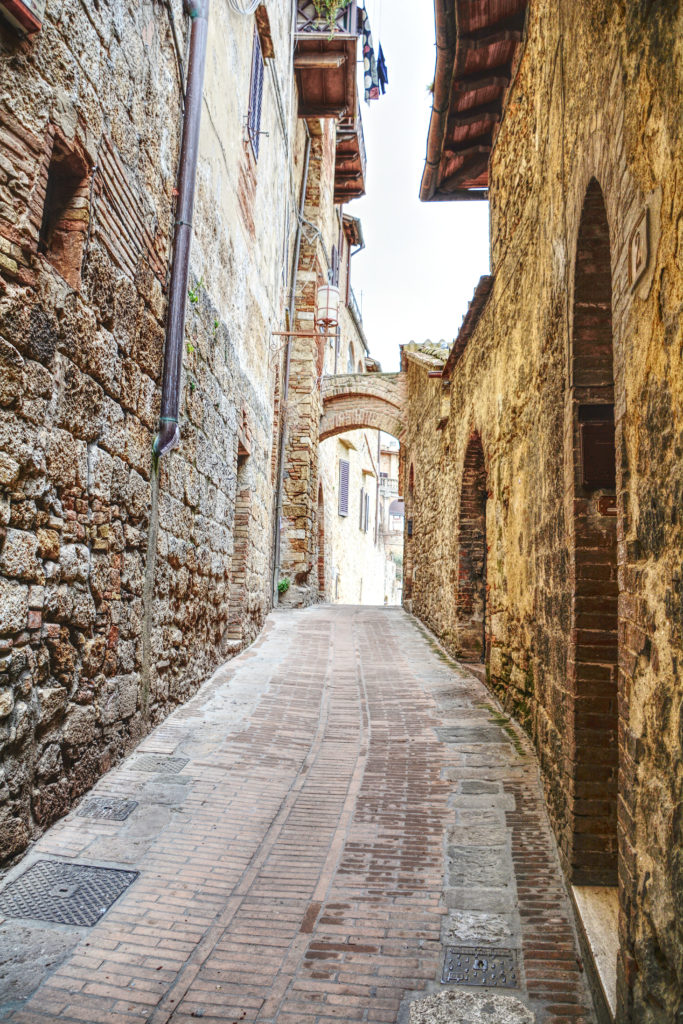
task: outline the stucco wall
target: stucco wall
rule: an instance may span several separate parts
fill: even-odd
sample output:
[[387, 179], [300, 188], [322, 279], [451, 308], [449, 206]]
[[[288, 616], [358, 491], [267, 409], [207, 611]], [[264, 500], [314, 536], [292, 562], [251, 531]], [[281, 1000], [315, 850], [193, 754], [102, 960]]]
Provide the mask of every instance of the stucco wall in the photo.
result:
[[[538, 0], [529, 6], [527, 42], [490, 163], [493, 290], [445, 395], [451, 414], [443, 427], [442, 381], [426, 376], [437, 364], [420, 355], [405, 354], [411, 400], [404, 473], [414, 467], [414, 497], [407, 496], [406, 517], [413, 520], [413, 538], [406, 540], [406, 595], [414, 610], [459, 654], [463, 651], [462, 611], [458, 608], [462, 479], [467, 445], [479, 436], [483, 448], [486, 485], [486, 617], [488, 677], [491, 685], [534, 736], [541, 758], [549, 806], [565, 867], [571, 877], [603, 850], [608, 838], [581, 834], [581, 823], [598, 814], [603, 793], [582, 772], [608, 734], [619, 750], [618, 805], [620, 932], [619, 991], [621, 1019], [648, 1022], [677, 1019], [683, 982], [681, 917], [680, 798], [683, 769], [680, 750], [681, 664], [681, 529], [683, 410], [680, 319], [683, 300], [680, 108], [683, 81], [682, 16], [679, 4], [552, 3]], [[598, 548], [589, 560], [575, 550], [573, 383], [572, 378], [575, 258], [584, 199], [593, 177], [603, 193], [609, 233], [617, 470], [616, 507], [618, 568], [604, 569]], [[579, 579], [605, 571], [619, 588], [618, 695], [603, 700], [598, 679], [589, 698], [597, 711], [587, 724], [580, 707], [587, 691], [576, 684], [575, 655], [583, 627], [573, 593]], [[628, 276], [628, 239], [645, 209], [650, 217], [650, 261], [644, 276], [632, 290]]]

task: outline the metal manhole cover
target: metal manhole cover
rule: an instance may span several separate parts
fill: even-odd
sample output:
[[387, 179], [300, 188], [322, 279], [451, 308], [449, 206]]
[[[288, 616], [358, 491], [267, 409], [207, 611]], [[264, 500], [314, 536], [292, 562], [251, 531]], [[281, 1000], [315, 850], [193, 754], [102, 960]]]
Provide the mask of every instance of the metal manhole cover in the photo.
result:
[[139, 872], [71, 864], [53, 861], [37, 861], [25, 873], [5, 887], [0, 894], [0, 912], [8, 916], [35, 919], [70, 925], [93, 926], [138, 876]]
[[481, 986], [501, 988], [519, 988], [517, 974], [517, 962], [515, 950], [508, 948], [474, 947], [468, 946], [454, 946], [447, 948], [441, 980], [443, 984], [448, 983], [469, 986]]
[[138, 805], [137, 801], [115, 798], [97, 797], [86, 800], [79, 810], [77, 816], [119, 821], [125, 820]]
[[134, 770], [149, 772], [156, 772], [179, 773], [190, 761], [186, 758], [168, 757], [161, 755], [147, 754], [138, 758], [131, 766]]

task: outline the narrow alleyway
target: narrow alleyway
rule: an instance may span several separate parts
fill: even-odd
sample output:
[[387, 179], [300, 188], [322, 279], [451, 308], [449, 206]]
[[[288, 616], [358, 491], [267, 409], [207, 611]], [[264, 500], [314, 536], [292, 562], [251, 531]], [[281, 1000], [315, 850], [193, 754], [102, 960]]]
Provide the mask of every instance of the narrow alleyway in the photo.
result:
[[[413, 620], [401, 610], [321, 606], [302, 611], [274, 613], [258, 643], [222, 669], [190, 703], [170, 717], [119, 767], [109, 773], [68, 817], [51, 829], [12, 872], [0, 896], [0, 1018], [30, 1024], [52, 1020], [97, 1024], [187, 1024], [199, 1018], [226, 1023], [329, 1024], [336, 1022], [435, 1022], [585, 1024], [594, 1019], [576, 944], [572, 916], [546, 821], [535, 759], [528, 743], [496, 709], [483, 684], [446, 658]], [[32, 894], [13, 885], [33, 864], [44, 861], [114, 868], [129, 874], [107, 876], [126, 888], [94, 926], [58, 922], [93, 909], [83, 879], [32, 870], [42, 889], [41, 912], [59, 920], [47, 923], [25, 916]], [[481, 988], [441, 983], [442, 970], [469, 972], [512, 987]], [[95, 915], [103, 910], [105, 882], [94, 887]], [[98, 817], [85, 816], [99, 798]]]

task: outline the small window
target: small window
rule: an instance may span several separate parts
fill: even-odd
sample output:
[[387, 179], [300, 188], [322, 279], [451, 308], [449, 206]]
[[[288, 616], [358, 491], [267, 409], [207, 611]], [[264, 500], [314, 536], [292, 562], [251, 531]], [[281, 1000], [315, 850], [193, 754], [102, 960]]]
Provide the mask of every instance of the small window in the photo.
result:
[[349, 469], [350, 465], [348, 460], [339, 459], [339, 498], [338, 509], [339, 515], [344, 517], [348, 516], [349, 510]]
[[73, 289], [79, 289], [80, 283], [82, 258], [89, 217], [89, 169], [84, 159], [64, 144], [58, 137], [54, 143], [48, 173], [42, 219], [38, 242], [38, 250]]
[[365, 489], [361, 486], [360, 492], [359, 515], [359, 528], [362, 532], [364, 529], [364, 519], [365, 497]]
[[354, 373], [355, 361], [353, 348], [350, 343], [348, 349], [347, 368], [347, 372], [351, 374]]
[[249, 108], [247, 120], [248, 133], [251, 146], [255, 159], [258, 159], [259, 154], [261, 117], [264, 75], [264, 64], [260, 38], [257, 30], [255, 27], [253, 43]]

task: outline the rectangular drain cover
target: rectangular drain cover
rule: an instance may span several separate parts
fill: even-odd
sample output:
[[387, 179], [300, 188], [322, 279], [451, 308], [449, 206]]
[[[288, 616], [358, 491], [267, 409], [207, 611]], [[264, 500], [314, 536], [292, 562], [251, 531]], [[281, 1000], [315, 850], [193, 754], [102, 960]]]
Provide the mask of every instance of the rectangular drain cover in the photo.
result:
[[116, 798], [96, 797], [85, 801], [79, 810], [77, 816], [87, 817], [118, 821], [124, 821], [138, 805], [137, 801]]
[[468, 946], [455, 946], [447, 948], [441, 980], [443, 984], [448, 983], [467, 986], [481, 986], [501, 988], [519, 988], [517, 973], [516, 951], [509, 948], [474, 947]]
[[63, 863], [54, 861], [38, 861], [29, 867], [25, 873], [5, 887], [0, 893], [0, 912], [8, 916], [42, 920], [66, 925], [93, 926], [138, 876], [139, 872]]
[[188, 764], [189, 759], [185, 758], [169, 757], [162, 755], [149, 754], [140, 756], [130, 767], [134, 770], [149, 772], [155, 772], [178, 773]]

